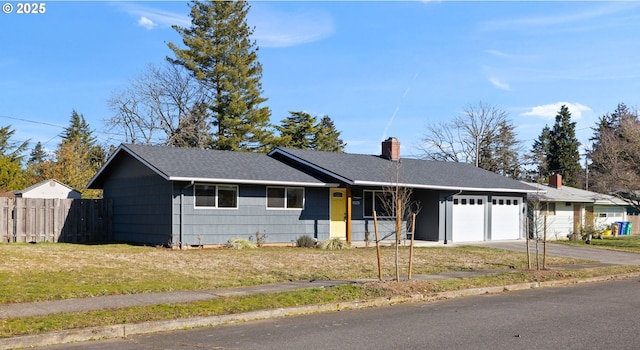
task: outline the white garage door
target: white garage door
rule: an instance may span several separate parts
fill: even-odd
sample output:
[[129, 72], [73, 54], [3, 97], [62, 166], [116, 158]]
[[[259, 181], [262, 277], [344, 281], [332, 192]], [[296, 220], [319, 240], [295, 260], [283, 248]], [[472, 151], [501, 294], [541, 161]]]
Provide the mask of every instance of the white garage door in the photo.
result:
[[497, 197], [492, 197], [491, 216], [491, 240], [511, 240], [520, 238], [520, 218], [521, 198]]
[[484, 241], [485, 215], [485, 207], [486, 203], [484, 197], [462, 196], [453, 198], [452, 223], [452, 239], [453, 243], [462, 242]]

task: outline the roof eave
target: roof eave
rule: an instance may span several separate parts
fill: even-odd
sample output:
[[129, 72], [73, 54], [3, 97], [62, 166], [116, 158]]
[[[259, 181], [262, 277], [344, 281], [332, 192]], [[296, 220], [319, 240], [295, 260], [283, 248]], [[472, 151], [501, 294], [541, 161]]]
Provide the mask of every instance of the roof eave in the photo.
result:
[[[490, 192], [511, 193], [515, 192], [520, 193], [535, 193], [539, 191], [534, 190], [519, 189], [499, 188], [483, 188], [475, 187], [453, 186], [449, 186], [427, 185], [423, 184], [401, 183], [397, 183], [399, 186], [404, 187], [420, 189], [442, 190], [453, 191], [461, 191], [484, 192]], [[388, 186], [395, 186], [396, 183], [386, 182], [364, 181], [356, 180], [353, 185], [370, 186], [377, 186], [381, 187]]]
[[187, 177], [169, 177], [168, 180], [173, 181], [210, 183], [239, 184], [263, 185], [284, 186], [316, 187], [337, 187], [340, 185], [336, 183], [310, 182], [269, 180], [234, 179], [226, 178], [209, 178]]

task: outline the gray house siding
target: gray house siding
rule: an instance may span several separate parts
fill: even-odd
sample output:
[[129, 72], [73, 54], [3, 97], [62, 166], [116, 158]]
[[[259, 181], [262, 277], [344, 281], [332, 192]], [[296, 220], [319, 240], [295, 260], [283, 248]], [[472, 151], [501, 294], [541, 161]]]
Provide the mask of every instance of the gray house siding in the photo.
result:
[[415, 198], [420, 204], [420, 211], [416, 217], [416, 226], [415, 239], [419, 240], [434, 241], [439, 241], [439, 231], [438, 227], [439, 217], [439, 194], [435, 191], [415, 191]]
[[[256, 233], [267, 236], [266, 243], [288, 243], [294, 241], [302, 235], [309, 235], [321, 240], [329, 237], [329, 199], [328, 188], [305, 188], [305, 206], [302, 210], [290, 209], [267, 209], [266, 191], [267, 185], [238, 185], [238, 203], [237, 208], [195, 208], [193, 186], [187, 183], [174, 183], [172, 224], [174, 244], [180, 243], [181, 232], [184, 245], [213, 245], [226, 243], [229, 239], [236, 238], [254, 239]], [[181, 226], [181, 216], [184, 221]]]
[[114, 240], [119, 241], [158, 245], [167, 245], [171, 239], [170, 225], [171, 215], [171, 187], [169, 183], [140, 163], [130, 157], [124, 157], [117, 160], [122, 166], [114, 167], [114, 171], [104, 184], [104, 197], [113, 199], [113, 224]]

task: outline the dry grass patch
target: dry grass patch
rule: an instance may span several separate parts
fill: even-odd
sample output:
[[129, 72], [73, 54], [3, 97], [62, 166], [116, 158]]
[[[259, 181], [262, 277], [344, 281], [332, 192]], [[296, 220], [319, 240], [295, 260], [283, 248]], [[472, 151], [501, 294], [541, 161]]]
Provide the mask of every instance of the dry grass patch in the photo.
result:
[[[107, 295], [186, 290], [201, 290], [299, 280], [320, 279], [352, 280], [377, 278], [377, 261], [375, 248], [352, 249], [332, 251], [286, 247], [273, 247], [250, 250], [211, 249], [191, 250], [176, 250], [115, 244], [105, 245], [39, 244], [0, 244], [0, 302], [4, 303], [49, 300]], [[507, 267], [526, 268], [526, 255], [521, 253], [478, 247], [431, 247], [433, 248], [415, 248], [413, 274], [429, 274], [450, 271], [503, 269]], [[393, 248], [382, 248], [383, 275], [395, 276], [395, 252]], [[406, 276], [408, 264], [408, 248], [402, 247], [400, 261], [402, 274]], [[547, 257], [547, 265], [574, 263], [581, 262], [576, 260]]]

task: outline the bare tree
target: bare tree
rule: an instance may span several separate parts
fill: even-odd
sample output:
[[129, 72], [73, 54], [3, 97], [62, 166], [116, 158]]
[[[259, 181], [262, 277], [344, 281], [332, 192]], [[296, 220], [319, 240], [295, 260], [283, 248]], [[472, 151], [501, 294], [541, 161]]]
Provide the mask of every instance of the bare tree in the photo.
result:
[[109, 129], [121, 132], [128, 143], [161, 144], [188, 147], [204, 148], [208, 145], [210, 138], [210, 132], [206, 114], [207, 107], [203, 104], [204, 98], [203, 92], [197, 81], [181, 67], [168, 63], [164, 66], [160, 67], [149, 65], [144, 73], [132, 80], [130, 86], [124, 90], [113, 95], [108, 103], [115, 115], [106, 121]]
[[520, 143], [516, 140], [512, 125], [507, 118], [507, 113], [501, 109], [482, 102], [472, 105], [463, 110], [463, 115], [455, 118], [451, 121], [427, 125], [427, 132], [423, 139], [423, 150], [427, 159], [469, 163], [481, 168], [503, 174], [508, 176], [517, 177], [519, 170], [519, 157]]
[[399, 246], [402, 239], [402, 234], [409, 232], [412, 228], [408, 226], [413, 224], [412, 216], [420, 211], [420, 203], [413, 198], [413, 189], [407, 186], [402, 180], [402, 160], [392, 161], [388, 169], [389, 184], [383, 187], [382, 192], [378, 194], [377, 203], [380, 203], [382, 211], [384, 212], [386, 217], [393, 219], [395, 224], [394, 230], [392, 233], [395, 237], [395, 253], [396, 281], [400, 281], [399, 260]]
[[590, 167], [590, 189], [600, 192], [614, 194], [623, 199], [640, 211], [640, 208], [640, 158], [640, 122], [635, 114], [622, 115], [615, 121], [615, 125], [603, 129], [598, 132], [597, 142], [588, 154], [592, 163]]

